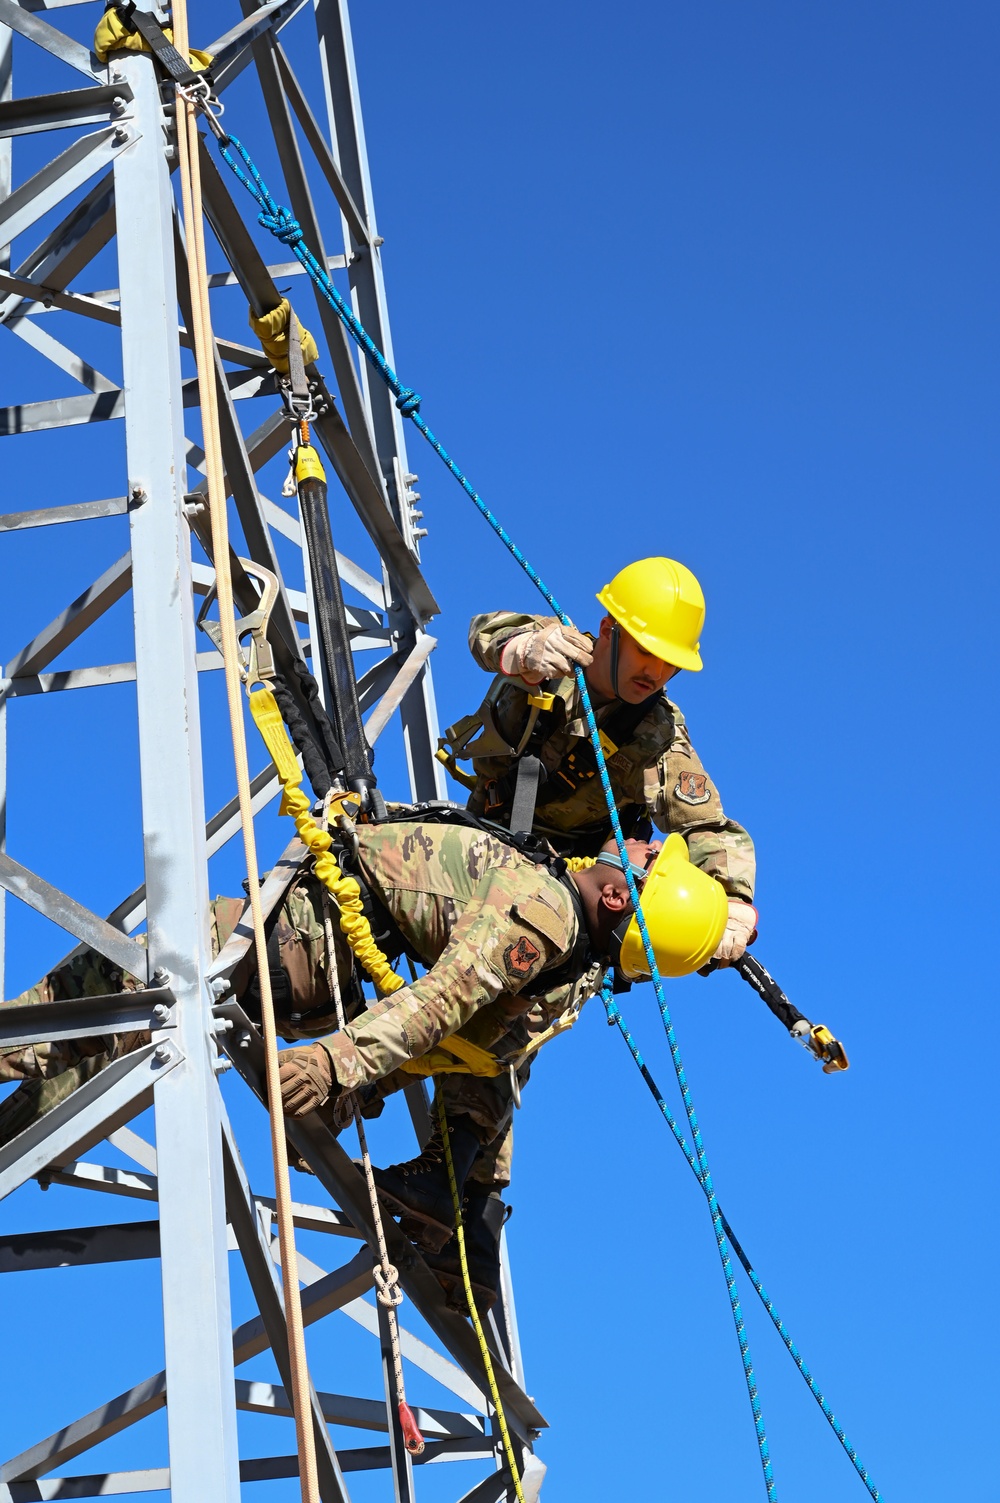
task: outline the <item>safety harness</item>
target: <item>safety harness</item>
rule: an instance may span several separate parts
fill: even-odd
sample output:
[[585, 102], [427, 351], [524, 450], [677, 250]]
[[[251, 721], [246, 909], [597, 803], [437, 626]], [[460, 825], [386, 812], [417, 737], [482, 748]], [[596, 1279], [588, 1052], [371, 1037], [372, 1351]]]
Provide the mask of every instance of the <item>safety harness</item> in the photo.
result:
[[[528, 690], [501, 674], [496, 675], [478, 711], [450, 726], [439, 740], [438, 758], [454, 778], [483, 799], [485, 815], [495, 821], [506, 820], [513, 832], [531, 830], [537, 813], [546, 825], [548, 837], [556, 846], [565, 844], [577, 853], [595, 854], [607, 837], [607, 818], [590, 828], [575, 821], [572, 836], [562, 840], [544, 814], [568, 803], [600, 773], [591, 739], [581, 735], [556, 768], [546, 768], [545, 748], [565, 730], [569, 709], [558, 679]], [[600, 727], [599, 734], [604, 758], [627, 757], [638, 727], [656, 710], [661, 709], [658, 755], [673, 744], [675, 729], [673, 711], [661, 690], [636, 704], [621, 701]], [[472, 776], [458, 766], [459, 761], [486, 761], [511, 758], [511, 764], [500, 777]], [[626, 839], [636, 833], [645, 815], [644, 805], [631, 800], [620, 804], [619, 816]], [[643, 763], [648, 763], [649, 748], [643, 748]]]

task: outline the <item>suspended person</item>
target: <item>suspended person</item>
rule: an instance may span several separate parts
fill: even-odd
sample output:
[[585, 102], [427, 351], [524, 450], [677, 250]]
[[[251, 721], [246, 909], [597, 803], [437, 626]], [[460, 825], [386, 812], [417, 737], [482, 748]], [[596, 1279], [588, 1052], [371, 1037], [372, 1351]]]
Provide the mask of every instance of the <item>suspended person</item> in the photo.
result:
[[[447, 729], [438, 754], [453, 775], [470, 789], [469, 810], [489, 820], [542, 836], [567, 857], [593, 856], [611, 836], [610, 819], [573, 667], [583, 668], [624, 833], [648, 837], [652, 826], [684, 836], [692, 863], [721, 882], [729, 901], [726, 928], [713, 958], [724, 966], [740, 958], [755, 928], [753, 843], [744, 828], [726, 816], [718, 793], [692, 745], [682, 712], [662, 691], [682, 670], [700, 671], [705, 602], [698, 579], [682, 563], [662, 557], [640, 560], [622, 569], [596, 597], [606, 612], [595, 636], [561, 624], [556, 617], [501, 611], [474, 617], [468, 641], [478, 664], [495, 675], [480, 710]], [[435, 1082], [449, 1113], [505, 1122], [505, 1132], [476, 1158], [465, 1184], [465, 1216], [477, 1271], [486, 1278], [498, 1259], [491, 1237], [506, 1212], [500, 1200], [511, 1179], [513, 1088], [510, 1082], [451, 1072]], [[434, 1138], [421, 1158], [379, 1173], [402, 1207], [428, 1155], [441, 1152]], [[452, 1243], [438, 1261], [440, 1272], [457, 1275], [457, 1251]], [[544, 1028], [545, 1017], [528, 1015], [528, 1028]], [[519, 1087], [526, 1082], [529, 1060], [519, 1070]], [[472, 777], [457, 764], [471, 759]]]
[[[355, 874], [398, 929], [403, 942], [428, 969], [419, 979], [378, 1001], [322, 1043], [283, 1052], [280, 1066], [285, 1111], [296, 1117], [338, 1103], [348, 1108], [350, 1092], [358, 1093], [363, 1107], [404, 1083], [413, 1067], [421, 1074], [469, 1065], [487, 1073], [460, 1077], [480, 1087], [451, 1103], [449, 1130], [457, 1182], [475, 1202], [466, 1223], [475, 1282], [486, 1305], [496, 1298], [499, 1270], [497, 1243], [505, 1209], [492, 1185], [504, 1171], [512, 1098], [508, 1065], [518, 1068], [535, 1035], [592, 993], [611, 961], [633, 976], [648, 974], [618, 853], [610, 841], [588, 868], [570, 873], [564, 862], [521, 851], [500, 831], [431, 822], [359, 826]], [[646, 885], [643, 909], [660, 968], [668, 975], [688, 974], [713, 955], [727, 922], [727, 895], [716, 881], [689, 866], [686, 844], [677, 836], [660, 852], [643, 841], [628, 842], [633, 878]], [[441, 1250], [454, 1228], [453, 1200], [440, 1138], [435, 1136], [418, 1160], [374, 1173], [384, 1200], [409, 1234], [424, 1246], [448, 1289], [458, 1284], [455, 1248]], [[477, 1160], [491, 1167], [484, 1195], [465, 1184]]]

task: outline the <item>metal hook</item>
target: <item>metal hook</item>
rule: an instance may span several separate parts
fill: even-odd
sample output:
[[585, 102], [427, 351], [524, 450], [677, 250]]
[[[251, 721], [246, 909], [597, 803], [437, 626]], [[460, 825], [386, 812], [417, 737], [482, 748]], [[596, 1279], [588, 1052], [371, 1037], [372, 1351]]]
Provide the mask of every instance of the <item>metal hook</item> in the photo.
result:
[[[237, 641], [241, 644], [239, 653], [241, 677], [249, 693], [255, 684], [264, 682], [276, 676], [273, 653], [267, 637], [270, 618], [278, 593], [278, 580], [272, 572], [247, 559], [238, 560], [247, 575], [258, 581], [262, 589], [257, 609], [235, 620]], [[208, 620], [207, 613], [218, 592], [213, 584], [198, 614], [197, 625], [207, 634], [221, 654], [222, 648], [221, 622]], [[242, 646], [243, 639], [249, 635], [250, 641], [246, 651]]]

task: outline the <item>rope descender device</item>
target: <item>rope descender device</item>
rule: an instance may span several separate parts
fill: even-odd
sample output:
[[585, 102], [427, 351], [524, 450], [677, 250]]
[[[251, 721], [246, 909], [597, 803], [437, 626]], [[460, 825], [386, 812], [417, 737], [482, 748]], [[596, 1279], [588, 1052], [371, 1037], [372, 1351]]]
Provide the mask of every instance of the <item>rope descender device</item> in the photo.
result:
[[791, 1037], [801, 1044], [822, 1065], [824, 1073], [845, 1072], [849, 1067], [849, 1061], [843, 1046], [824, 1025], [812, 1023], [794, 1007], [773, 977], [753, 956], [745, 954], [731, 966], [759, 994], [771, 1011], [787, 1029]]

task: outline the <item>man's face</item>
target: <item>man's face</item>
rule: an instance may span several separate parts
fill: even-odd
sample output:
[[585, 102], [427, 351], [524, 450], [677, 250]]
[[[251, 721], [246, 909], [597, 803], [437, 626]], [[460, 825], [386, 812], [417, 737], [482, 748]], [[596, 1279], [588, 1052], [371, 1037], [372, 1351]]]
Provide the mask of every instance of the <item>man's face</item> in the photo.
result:
[[[617, 682], [617, 696], [628, 703], [637, 704], [661, 688], [680, 671], [675, 666], [665, 663], [646, 650], [622, 628], [619, 628], [619, 648]], [[599, 641], [602, 659], [606, 659], [606, 670], [610, 681], [610, 661], [613, 619], [605, 616], [601, 624]]]
[[[633, 876], [641, 889], [643, 880], [654, 863], [662, 847], [662, 842], [658, 841], [649, 842], [628, 837], [624, 842], [627, 857], [633, 869]], [[619, 854], [616, 841], [612, 838], [603, 845], [602, 850], [616, 856]]]

